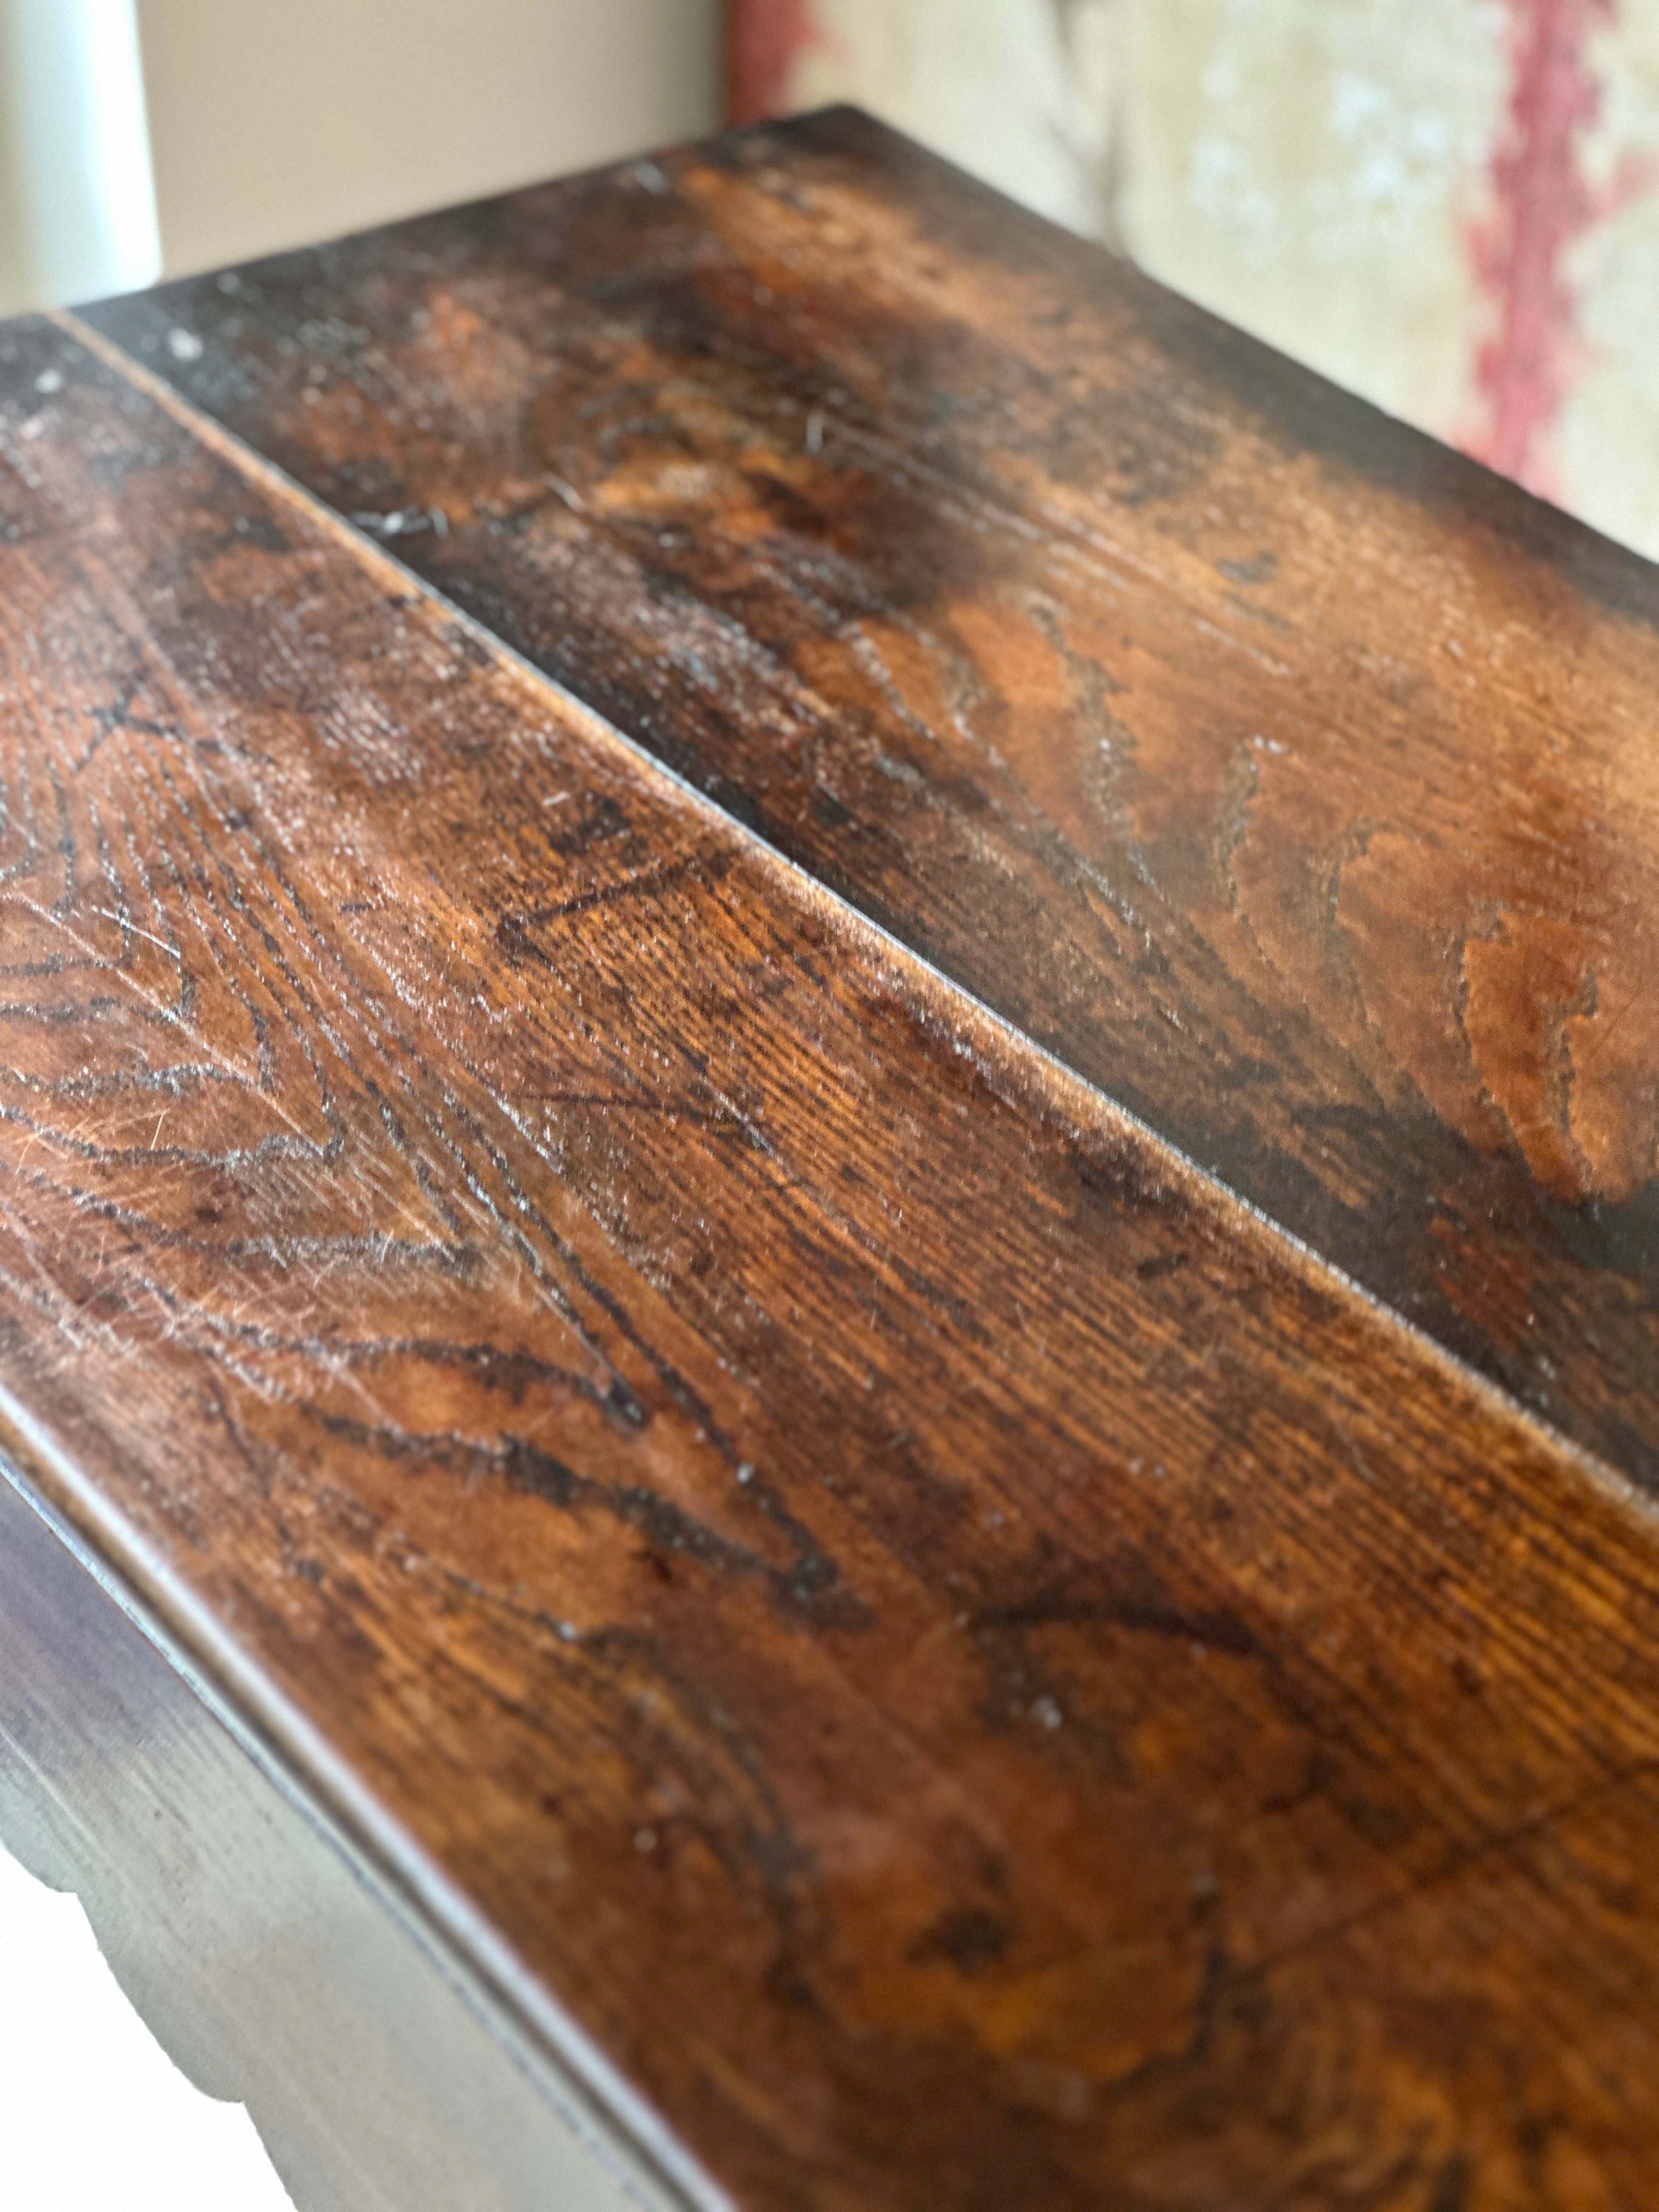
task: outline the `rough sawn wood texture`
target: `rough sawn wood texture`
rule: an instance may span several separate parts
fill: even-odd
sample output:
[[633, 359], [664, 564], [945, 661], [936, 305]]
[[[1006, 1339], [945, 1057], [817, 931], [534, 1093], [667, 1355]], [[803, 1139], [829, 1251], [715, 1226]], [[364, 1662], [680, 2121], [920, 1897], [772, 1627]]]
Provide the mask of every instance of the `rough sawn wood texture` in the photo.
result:
[[1659, 593], [1649, 566], [843, 111], [416, 222], [100, 308], [97, 321], [613, 720], [1389, 1302], [1631, 1475], [1659, 1480]]

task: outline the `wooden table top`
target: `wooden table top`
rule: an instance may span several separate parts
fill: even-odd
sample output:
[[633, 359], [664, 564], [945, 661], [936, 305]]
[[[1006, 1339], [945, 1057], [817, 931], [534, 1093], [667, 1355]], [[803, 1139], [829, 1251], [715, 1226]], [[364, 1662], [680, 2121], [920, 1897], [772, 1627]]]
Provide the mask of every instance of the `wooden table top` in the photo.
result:
[[842, 111], [0, 332], [0, 1406], [8, 1449], [316, 1790], [398, 1862], [416, 1908], [501, 1960], [503, 1993], [647, 2144], [683, 2201], [831, 2212], [1649, 2210], [1659, 2191], [1659, 579], [1642, 562]]

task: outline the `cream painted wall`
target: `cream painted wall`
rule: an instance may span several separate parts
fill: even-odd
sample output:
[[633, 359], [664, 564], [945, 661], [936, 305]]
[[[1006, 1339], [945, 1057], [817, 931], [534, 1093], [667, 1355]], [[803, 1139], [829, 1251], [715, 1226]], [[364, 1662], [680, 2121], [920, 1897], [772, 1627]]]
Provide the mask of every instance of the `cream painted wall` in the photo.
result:
[[165, 268], [176, 274], [319, 238], [580, 167], [712, 129], [718, 117], [720, 0], [139, 0], [139, 15]]

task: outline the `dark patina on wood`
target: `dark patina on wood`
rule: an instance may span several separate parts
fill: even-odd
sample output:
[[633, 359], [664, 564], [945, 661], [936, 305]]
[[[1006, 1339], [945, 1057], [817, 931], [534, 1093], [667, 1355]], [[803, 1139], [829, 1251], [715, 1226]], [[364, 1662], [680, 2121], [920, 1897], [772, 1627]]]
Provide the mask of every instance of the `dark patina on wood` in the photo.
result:
[[296, 493], [64, 331], [33, 324], [5, 334], [0, 397], [0, 1379], [8, 1445], [320, 1787], [341, 1772], [494, 1939], [710, 2177], [686, 2191], [755, 2207], [1030, 2211], [1368, 2205], [1414, 2212], [1647, 2203], [1659, 2184], [1659, 1573], [1646, 1504], [1233, 1200], [1072, 1073], [520, 665]]
[[1649, 567], [851, 115], [837, 112], [100, 307], [95, 321], [673, 767], [1449, 1346], [1633, 1477], [1659, 1477], [1659, 638]]

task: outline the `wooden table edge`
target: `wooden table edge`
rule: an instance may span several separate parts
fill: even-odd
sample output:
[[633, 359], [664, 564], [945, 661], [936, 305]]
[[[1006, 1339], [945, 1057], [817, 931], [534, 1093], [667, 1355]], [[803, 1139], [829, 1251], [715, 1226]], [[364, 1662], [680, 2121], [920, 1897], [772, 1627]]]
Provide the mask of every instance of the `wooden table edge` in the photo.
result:
[[732, 2201], [453, 1883], [355, 1778], [349, 1766], [172, 1572], [107, 1506], [73, 1460], [0, 1383], [0, 1484], [36, 1518], [100, 1597], [133, 1626], [216, 1729], [223, 1731], [269, 1786], [346, 1864], [374, 1905], [399, 1924], [576, 2140], [648, 2212], [728, 2212]]

